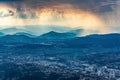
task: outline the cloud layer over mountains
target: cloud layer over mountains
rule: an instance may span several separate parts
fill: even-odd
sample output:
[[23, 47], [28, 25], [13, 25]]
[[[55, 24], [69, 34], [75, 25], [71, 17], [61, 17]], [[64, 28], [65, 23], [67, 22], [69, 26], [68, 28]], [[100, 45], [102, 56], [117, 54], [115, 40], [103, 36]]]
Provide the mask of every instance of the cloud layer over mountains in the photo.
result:
[[119, 29], [120, 22], [119, 24], [120, 18], [120, 8], [119, 10], [120, 5], [120, 1], [118, 0], [68, 0], [70, 1], [66, 0], [0, 0], [0, 16], [1, 28], [3, 28], [13, 26], [18, 26], [35, 25], [39, 25], [39, 26], [43, 25], [47, 25], [62, 26], [73, 28], [80, 28], [85, 30], [85, 33], [102, 33], [115, 32], [119, 32], [120, 27]]

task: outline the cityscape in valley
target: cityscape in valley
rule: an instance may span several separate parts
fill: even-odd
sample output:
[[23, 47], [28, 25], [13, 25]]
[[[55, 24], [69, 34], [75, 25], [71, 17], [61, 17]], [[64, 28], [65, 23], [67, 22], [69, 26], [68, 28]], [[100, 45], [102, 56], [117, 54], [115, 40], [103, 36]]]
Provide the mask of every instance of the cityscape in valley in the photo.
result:
[[120, 22], [120, 0], [101, 0], [100, 1], [96, 0], [90, 1], [92, 0], [0, 0], [0, 80], [120, 80]]

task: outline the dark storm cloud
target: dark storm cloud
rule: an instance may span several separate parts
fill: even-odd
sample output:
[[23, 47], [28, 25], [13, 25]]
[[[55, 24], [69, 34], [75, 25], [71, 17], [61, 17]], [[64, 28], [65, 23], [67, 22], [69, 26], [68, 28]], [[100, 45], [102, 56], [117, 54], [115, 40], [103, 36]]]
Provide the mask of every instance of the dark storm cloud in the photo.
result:
[[80, 9], [87, 10], [95, 12], [103, 12], [112, 11], [113, 10], [112, 7], [115, 6], [116, 6], [116, 1], [118, 0], [35, 0], [37, 1], [33, 0], [35, 1], [32, 0], [32, 3], [35, 3], [33, 4], [32, 5], [30, 1], [30, 5], [27, 6], [37, 7], [48, 6], [60, 4], [69, 4], [73, 6], [75, 8]]
[[[116, 6], [116, 1], [117, 1], [119, 0], [0, 0], [1, 1], [5, 2], [9, 5], [13, 7], [20, 8], [20, 7], [35, 8], [41, 8], [47, 6], [51, 6], [61, 4], [69, 4], [73, 6], [75, 8], [80, 9], [87, 10], [95, 12], [103, 12], [112, 11], [113, 10], [112, 7], [115, 6]], [[11, 1], [11, 3], [9, 2]]]
[[22, 8], [18, 8], [16, 9], [18, 13], [18, 17], [22, 19], [33, 19], [37, 18], [36, 14], [29, 9], [26, 10]]
[[116, 2], [117, 0], [112, 1], [114, 0], [74, 0], [76, 1], [72, 4], [75, 6], [82, 9], [86, 10], [90, 10], [91, 11], [100, 13], [105, 12], [113, 11], [112, 7], [115, 6], [116, 6]]
[[0, 0], [0, 2], [10, 2], [19, 1], [23, 1], [21, 0]]
[[36, 13], [29, 13], [25, 14], [27, 13], [21, 13], [21, 11], [18, 15], [19, 18], [24, 19], [34, 19], [38, 17], [34, 14]]

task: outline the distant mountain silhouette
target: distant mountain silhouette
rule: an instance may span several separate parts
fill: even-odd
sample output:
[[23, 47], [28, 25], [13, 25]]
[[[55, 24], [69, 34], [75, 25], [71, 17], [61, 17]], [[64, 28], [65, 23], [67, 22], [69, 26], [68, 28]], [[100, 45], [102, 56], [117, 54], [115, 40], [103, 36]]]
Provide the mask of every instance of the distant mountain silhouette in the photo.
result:
[[30, 37], [36, 37], [36, 35], [34, 35], [24, 32], [18, 32], [13, 35], [24, 35]]
[[31, 33], [31, 32], [23, 29], [15, 28], [8, 28], [0, 30], [0, 32], [7, 34], [14, 34], [20, 32]]
[[73, 30], [69, 31], [69, 33], [73, 33], [77, 35], [78, 36], [80, 36], [84, 30], [82, 29], [75, 29], [77, 30]]
[[4, 36], [5, 34], [1, 32], [0, 31], [0, 36]]
[[46, 39], [62, 39], [73, 38], [77, 36], [77, 34], [72, 32], [59, 33], [57, 32], [52, 31], [47, 33], [46, 33], [40, 36], [39, 37], [39, 38]]
[[68, 32], [62, 33], [60, 33], [52, 31], [49, 32], [39, 36], [38, 37], [33, 35], [26, 32], [18, 32], [19, 30], [15, 28], [10, 28], [12, 29], [6, 29], [2, 31], [6, 32], [4, 31], [8, 32], [6, 31], [10, 32], [8, 31], [18, 30], [16, 32], [15, 34], [10, 35], [6, 35], [0, 38], [2, 40], [0, 42], [9, 42], [7, 43], [17, 42], [30, 43], [28, 42], [34, 43], [38, 43], [46, 41], [49, 42], [49, 40], [54, 40], [55, 41], [59, 40], [63, 39], [61, 40], [68, 39], [75, 38], [77, 35], [79, 31], [80, 30], [76, 31], [76, 30]]

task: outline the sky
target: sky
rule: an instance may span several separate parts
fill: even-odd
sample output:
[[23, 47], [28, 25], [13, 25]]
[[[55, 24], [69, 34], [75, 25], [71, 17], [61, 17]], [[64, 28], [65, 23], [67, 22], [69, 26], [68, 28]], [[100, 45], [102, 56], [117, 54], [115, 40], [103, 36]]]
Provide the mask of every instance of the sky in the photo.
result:
[[[20, 28], [30, 29], [32, 25], [33, 28], [37, 26], [38, 29], [45, 28], [43, 29], [48, 29], [48, 27], [53, 26], [57, 28], [58, 29], [60, 29], [64, 27], [70, 29], [83, 29], [84, 31], [83, 35], [84, 34], [94, 34], [99, 33], [103, 34], [108, 33], [119, 33], [120, 31], [120, 0], [0, 0], [0, 29], [13, 27]], [[51, 27], [50, 31], [51, 29], [52, 31], [53, 27]], [[40, 31], [38, 30], [37, 30], [38, 32]], [[37, 29], [32, 29], [35, 30]]]

